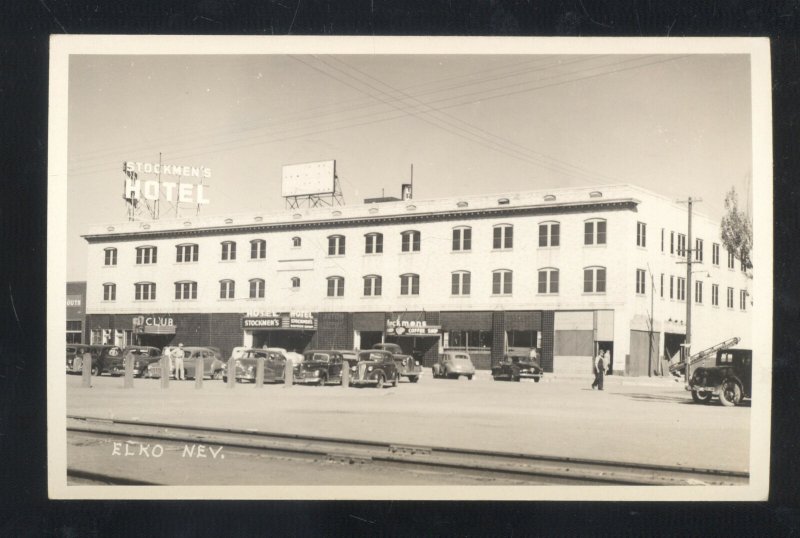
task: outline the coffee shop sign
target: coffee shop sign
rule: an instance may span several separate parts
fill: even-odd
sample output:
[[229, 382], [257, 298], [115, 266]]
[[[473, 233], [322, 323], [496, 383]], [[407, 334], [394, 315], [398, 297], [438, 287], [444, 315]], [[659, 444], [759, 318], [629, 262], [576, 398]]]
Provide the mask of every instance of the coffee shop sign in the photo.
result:
[[411, 335], [434, 335], [439, 334], [441, 327], [440, 325], [428, 325], [426, 321], [402, 320], [396, 319], [398, 320], [387, 319], [386, 323], [387, 333], [391, 334], [402, 335], [406, 334]]

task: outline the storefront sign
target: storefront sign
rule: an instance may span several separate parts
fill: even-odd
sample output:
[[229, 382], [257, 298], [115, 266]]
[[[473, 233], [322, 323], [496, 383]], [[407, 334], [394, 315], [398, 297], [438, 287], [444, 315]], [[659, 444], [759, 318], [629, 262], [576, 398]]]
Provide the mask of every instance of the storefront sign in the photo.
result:
[[246, 329], [251, 328], [281, 328], [281, 318], [257, 318], [245, 317], [242, 321], [242, 327]]
[[137, 333], [156, 334], [176, 334], [176, 326], [172, 317], [165, 316], [143, 315], [134, 317], [132, 320], [133, 331]]
[[406, 335], [416, 336], [433, 335], [438, 335], [441, 331], [441, 325], [428, 325], [426, 321], [400, 320], [387, 319], [386, 324], [386, 333], [390, 335], [395, 335], [399, 336]]
[[[206, 167], [196, 167], [136, 162], [123, 162], [123, 170], [126, 175], [124, 190], [124, 198], [130, 202], [141, 199], [152, 200], [158, 200], [162, 197], [171, 202], [199, 204], [208, 204], [209, 200], [205, 196], [204, 189], [209, 186], [202, 183], [202, 179], [211, 177], [211, 169]], [[160, 178], [149, 180], [142, 180], [138, 177], [140, 173], [179, 176], [183, 178], [201, 178], [201, 183], [194, 184], [182, 179], [178, 182], [166, 181]]]
[[310, 312], [293, 312], [283, 313], [259, 311], [248, 311], [242, 319], [242, 329], [301, 329], [316, 330], [317, 326], [317, 322], [315, 314]]

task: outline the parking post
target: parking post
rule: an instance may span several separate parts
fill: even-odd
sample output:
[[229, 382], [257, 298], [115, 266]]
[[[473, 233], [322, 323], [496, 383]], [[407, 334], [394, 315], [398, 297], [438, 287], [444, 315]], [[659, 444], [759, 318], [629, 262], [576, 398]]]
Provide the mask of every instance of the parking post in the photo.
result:
[[166, 389], [169, 387], [170, 365], [170, 357], [167, 355], [162, 355], [161, 362], [161, 370], [160, 385], [162, 389]]
[[133, 388], [133, 373], [134, 359], [133, 355], [130, 354], [123, 358], [124, 372], [124, 383], [123, 387], [127, 389], [129, 388]]
[[195, 389], [202, 389], [203, 383], [203, 379], [205, 374], [204, 369], [204, 362], [203, 357], [199, 356], [195, 360]]
[[257, 357], [257, 365], [255, 383], [255, 387], [259, 388], [263, 387], [264, 378], [264, 374], [265, 358], [263, 357]]
[[344, 362], [342, 367], [341, 380], [341, 385], [345, 388], [349, 386], [349, 377], [350, 373], [349, 364], [346, 362]]
[[227, 369], [227, 387], [231, 389], [235, 387], [236, 381], [236, 360], [232, 357], [228, 360]]
[[292, 387], [293, 383], [293, 364], [290, 360], [286, 360], [284, 370], [284, 388], [288, 387]]
[[91, 378], [92, 358], [91, 354], [88, 352], [83, 354], [82, 361], [82, 387], [87, 388], [91, 388]]

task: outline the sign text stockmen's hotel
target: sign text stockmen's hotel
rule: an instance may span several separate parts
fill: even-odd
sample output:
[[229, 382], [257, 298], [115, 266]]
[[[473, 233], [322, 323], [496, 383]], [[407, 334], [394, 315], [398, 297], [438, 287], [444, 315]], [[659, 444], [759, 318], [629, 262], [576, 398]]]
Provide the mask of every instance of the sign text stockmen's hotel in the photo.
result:
[[242, 329], [301, 329], [316, 330], [317, 326], [317, 321], [315, 315], [310, 312], [293, 312], [285, 313], [254, 311], [249, 311], [242, 319]]
[[[155, 163], [125, 161], [123, 165], [123, 171], [126, 176], [124, 190], [124, 198], [128, 200], [138, 200], [143, 198], [147, 200], [157, 200], [162, 197], [171, 202], [176, 202], [198, 204], [208, 204], [209, 200], [205, 196], [204, 189], [209, 186], [201, 183], [192, 183], [192, 178], [204, 179], [211, 177], [211, 169], [203, 166], [197, 167]], [[138, 175], [143, 173], [157, 176], [157, 178], [145, 180], [140, 180]], [[174, 176], [180, 178], [178, 182], [167, 179]]]

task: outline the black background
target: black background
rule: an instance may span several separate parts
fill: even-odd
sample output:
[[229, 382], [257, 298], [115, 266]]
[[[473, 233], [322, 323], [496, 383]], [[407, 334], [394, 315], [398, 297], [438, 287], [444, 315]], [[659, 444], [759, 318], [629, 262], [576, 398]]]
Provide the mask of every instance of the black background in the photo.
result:
[[[252, 2], [225, 0], [127, 2], [123, 1], [7, 0], [0, 9], [0, 272], [0, 536], [207, 535], [279, 534], [292, 536], [381, 534], [417, 536], [446, 535], [476, 536], [585, 535], [636, 536], [800, 535], [800, 512], [798, 508], [798, 395], [800, 391], [797, 350], [800, 291], [794, 265], [800, 203], [798, 175], [798, 1], [574, 1], [385, 0], [339, 1], [288, 0]], [[770, 36], [772, 52], [775, 189], [774, 264], [775, 306], [771, 488], [768, 503], [678, 503], [410, 502], [125, 502], [47, 501], [45, 383], [48, 42], [49, 34], [432, 35], [691, 36]]]

